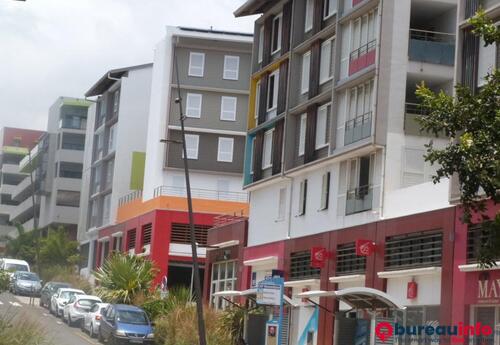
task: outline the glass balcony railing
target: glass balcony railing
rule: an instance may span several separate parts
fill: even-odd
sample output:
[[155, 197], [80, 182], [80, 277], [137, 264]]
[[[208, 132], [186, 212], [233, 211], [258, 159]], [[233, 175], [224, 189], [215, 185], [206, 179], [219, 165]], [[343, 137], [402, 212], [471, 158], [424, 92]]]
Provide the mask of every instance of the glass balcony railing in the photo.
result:
[[60, 119], [60, 123], [59, 126], [60, 128], [69, 129], [73, 129], [82, 130], [86, 129], [86, 119], [82, 118], [74, 117], [73, 118], [69, 117], [68, 118], [64, 118]]
[[346, 215], [354, 214], [372, 209], [373, 193], [373, 189], [370, 185], [366, 185], [353, 189], [347, 191], [346, 210]]
[[426, 132], [422, 132], [420, 123], [418, 121], [418, 117], [425, 116], [429, 113], [424, 109], [422, 108], [420, 104], [416, 103], [411, 103], [407, 102], [405, 105], [405, 109], [404, 130], [405, 134], [414, 135], [422, 135]]
[[347, 145], [363, 139], [371, 136], [372, 112], [368, 112], [364, 114], [356, 117], [356, 118], [346, 121], [345, 126], [344, 145]]
[[437, 64], [452, 66], [454, 65], [455, 49], [455, 35], [453, 34], [422, 30], [410, 29], [409, 52], [408, 51], [410, 61], [416, 61]]

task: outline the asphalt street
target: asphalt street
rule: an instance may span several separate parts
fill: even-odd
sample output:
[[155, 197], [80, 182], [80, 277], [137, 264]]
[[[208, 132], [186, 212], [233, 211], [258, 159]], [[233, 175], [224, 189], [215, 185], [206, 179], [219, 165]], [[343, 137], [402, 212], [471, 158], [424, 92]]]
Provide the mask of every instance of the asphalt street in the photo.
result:
[[51, 341], [53, 345], [96, 345], [100, 344], [97, 339], [93, 339], [81, 331], [79, 327], [70, 327], [61, 320], [50, 314], [47, 309], [43, 308], [38, 305], [39, 302], [37, 298], [34, 299], [34, 305], [30, 305], [30, 297], [25, 297], [15, 296], [9, 293], [2, 293], [0, 296], [0, 314], [15, 317], [29, 317], [38, 322], [45, 331], [47, 338]]

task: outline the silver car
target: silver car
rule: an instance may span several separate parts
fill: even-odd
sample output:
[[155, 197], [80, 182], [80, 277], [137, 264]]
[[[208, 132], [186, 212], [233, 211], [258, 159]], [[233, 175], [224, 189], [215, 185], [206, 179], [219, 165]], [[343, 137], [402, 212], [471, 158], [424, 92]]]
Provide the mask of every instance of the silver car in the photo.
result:
[[39, 296], [42, 288], [42, 283], [40, 279], [36, 273], [22, 271], [18, 271], [13, 274], [10, 284], [10, 291], [16, 295], [28, 295]]
[[89, 312], [90, 308], [96, 303], [101, 303], [102, 299], [96, 296], [86, 295], [73, 295], [63, 309], [63, 320], [68, 323], [69, 326], [73, 326], [74, 324], [83, 320], [85, 314]]
[[102, 317], [105, 310], [109, 304], [107, 303], [95, 303], [91, 308], [89, 312], [85, 314], [83, 321], [81, 325], [84, 332], [88, 332], [91, 337], [97, 337], [99, 331], [100, 323]]
[[59, 288], [56, 293], [52, 296], [51, 301], [51, 305], [50, 309], [51, 313], [52, 313], [58, 317], [62, 316], [64, 307], [68, 302], [70, 298], [74, 295], [85, 295], [85, 292], [81, 290], [69, 288]]

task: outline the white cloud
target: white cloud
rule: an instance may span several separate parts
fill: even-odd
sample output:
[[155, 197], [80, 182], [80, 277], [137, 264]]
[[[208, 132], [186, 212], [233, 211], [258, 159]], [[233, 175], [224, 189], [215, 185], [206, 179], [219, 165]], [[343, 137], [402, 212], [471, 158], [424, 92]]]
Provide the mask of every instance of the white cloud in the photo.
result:
[[175, 25], [247, 32], [252, 32], [254, 18], [234, 18], [232, 13], [245, 0], [28, 0], [24, 2], [0, 0], [0, 76], [0, 127], [10, 126], [45, 129], [48, 109], [58, 96], [83, 97], [84, 92], [109, 69], [151, 62], [154, 46], [163, 36], [166, 25]]

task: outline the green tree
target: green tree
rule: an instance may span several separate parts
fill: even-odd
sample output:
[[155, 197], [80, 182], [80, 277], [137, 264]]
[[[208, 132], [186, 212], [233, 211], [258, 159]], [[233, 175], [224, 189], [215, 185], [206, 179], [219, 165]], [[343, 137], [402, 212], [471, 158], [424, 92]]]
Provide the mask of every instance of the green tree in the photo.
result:
[[149, 295], [153, 287], [153, 280], [158, 272], [150, 260], [135, 256], [131, 256], [121, 253], [115, 253], [109, 257], [99, 269], [94, 273], [99, 286], [96, 290], [97, 294], [105, 300], [114, 303], [122, 303], [131, 304], [140, 296], [145, 296]]
[[[434, 93], [423, 84], [417, 88], [417, 95], [421, 100], [423, 108], [428, 111], [429, 115], [421, 118], [421, 124], [422, 130], [435, 134], [442, 133], [451, 138], [449, 144], [443, 149], [434, 148], [432, 141], [427, 147], [426, 161], [439, 166], [433, 179], [436, 184], [443, 178], [457, 176], [461, 194], [460, 201], [464, 209], [464, 222], [469, 224], [473, 221], [471, 217], [474, 212], [478, 212], [486, 222], [483, 230], [488, 236], [480, 252], [480, 263], [485, 266], [491, 266], [500, 255], [500, 214], [497, 214], [494, 220], [489, 219], [485, 212], [487, 199], [491, 199], [495, 205], [500, 201], [500, 179], [499, 175], [500, 169], [500, 70], [495, 69], [486, 76], [484, 86], [477, 90], [472, 90], [460, 84], [455, 87], [456, 93], [454, 97], [447, 95], [443, 92]], [[483, 11], [479, 11], [469, 22], [473, 27], [473, 33], [482, 37], [486, 45], [496, 44], [500, 43], [500, 31], [486, 15]]]
[[26, 232], [23, 226], [19, 224], [16, 224], [17, 232], [18, 232], [17, 237], [13, 238], [9, 237], [7, 240], [6, 249], [6, 255], [12, 258], [15, 258], [25, 260], [31, 265], [36, 264], [36, 243], [38, 234], [37, 230]]
[[40, 251], [40, 261], [45, 266], [75, 266], [79, 261], [78, 242], [70, 240], [69, 236], [63, 227], [59, 227], [57, 230], [49, 229], [47, 236], [41, 240]]

